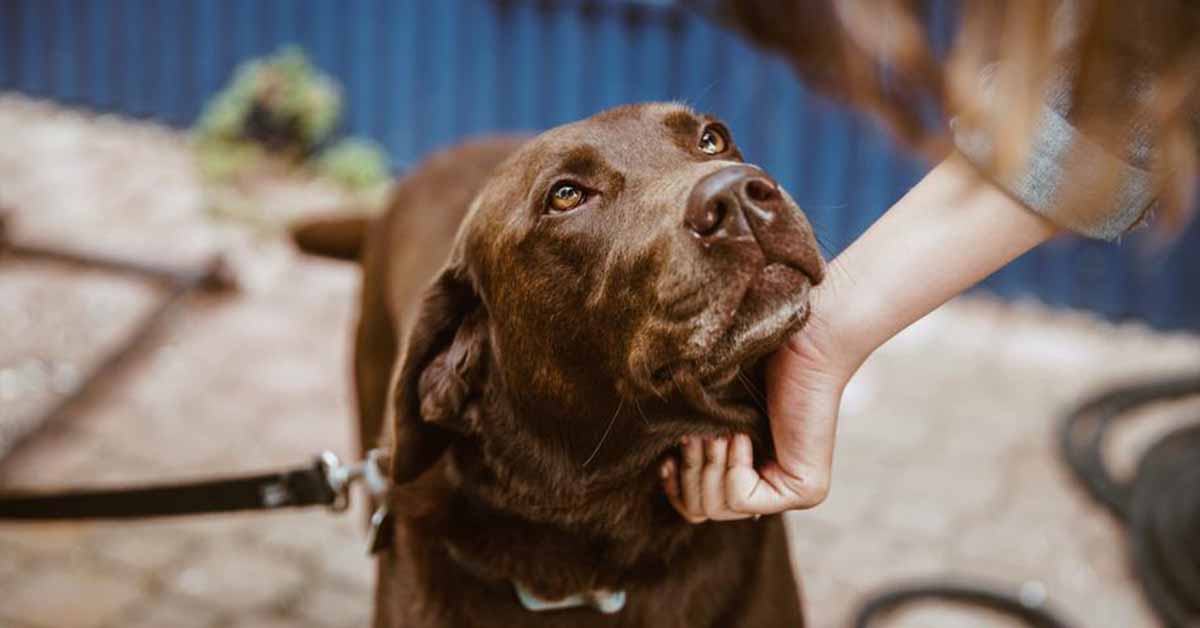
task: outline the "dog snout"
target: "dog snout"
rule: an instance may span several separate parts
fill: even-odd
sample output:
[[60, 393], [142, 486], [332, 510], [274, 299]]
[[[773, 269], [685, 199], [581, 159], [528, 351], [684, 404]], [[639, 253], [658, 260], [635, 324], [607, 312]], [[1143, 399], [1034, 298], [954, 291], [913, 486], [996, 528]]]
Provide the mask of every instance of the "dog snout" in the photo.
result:
[[779, 263], [802, 272], [816, 285], [824, 276], [824, 264], [812, 229], [803, 213], [772, 178], [757, 167], [739, 164], [727, 166], [709, 173], [699, 180], [689, 194], [683, 224], [693, 237], [699, 240], [706, 251], [740, 251], [757, 250], [766, 264]]
[[684, 220], [685, 226], [692, 234], [706, 243], [714, 243], [726, 240], [752, 239], [755, 235], [750, 221], [762, 224], [770, 224], [784, 201], [777, 184], [762, 171], [751, 166], [737, 165], [720, 169], [705, 176], [697, 183], [689, 195]]

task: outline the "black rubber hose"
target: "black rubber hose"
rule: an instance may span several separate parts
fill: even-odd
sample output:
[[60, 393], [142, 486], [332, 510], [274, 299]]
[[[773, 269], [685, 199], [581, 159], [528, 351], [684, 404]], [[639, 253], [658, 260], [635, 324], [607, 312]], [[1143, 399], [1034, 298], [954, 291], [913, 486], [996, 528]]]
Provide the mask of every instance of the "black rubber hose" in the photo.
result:
[[1126, 525], [1132, 566], [1148, 602], [1167, 626], [1185, 628], [1200, 625], [1200, 425], [1192, 425], [1171, 432], [1152, 445], [1141, 458], [1132, 481], [1123, 482], [1113, 477], [1103, 460], [1104, 445], [1110, 429], [1116, 421], [1128, 417], [1132, 411], [1144, 405], [1200, 395], [1200, 374], [1175, 379], [1143, 383], [1117, 389], [1095, 397], [1066, 417], [1060, 429], [1060, 444], [1064, 461], [1090, 495]]
[[854, 628], [869, 628], [873, 622], [880, 620], [901, 607], [928, 601], [948, 602], [961, 605], [985, 608], [1024, 622], [1035, 628], [1070, 628], [1068, 624], [1039, 603], [1027, 603], [1018, 597], [1007, 594], [994, 587], [946, 581], [911, 585], [893, 588], [872, 596], [858, 610], [853, 624]]
[[[1200, 373], [1174, 379], [1146, 382], [1111, 390], [1088, 400], [1064, 418], [1060, 426], [1059, 441], [1063, 460], [1088, 494], [1126, 527], [1132, 568], [1151, 607], [1168, 628], [1195, 628], [1200, 626], [1200, 423], [1173, 431], [1152, 445], [1140, 460], [1132, 482], [1119, 481], [1109, 471], [1102, 455], [1111, 426], [1142, 406], [1200, 395]], [[1068, 624], [1043, 607], [1024, 604], [1020, 599], [994, 589], [947, 580], [894, 588], [869, 598], [857, 612], [853, 627], [866, 628], [874, 621], [905, 605], [926, 601], [943, 601], [991, 609], [1022, 621], [1036, 628], [1067, 628]]]

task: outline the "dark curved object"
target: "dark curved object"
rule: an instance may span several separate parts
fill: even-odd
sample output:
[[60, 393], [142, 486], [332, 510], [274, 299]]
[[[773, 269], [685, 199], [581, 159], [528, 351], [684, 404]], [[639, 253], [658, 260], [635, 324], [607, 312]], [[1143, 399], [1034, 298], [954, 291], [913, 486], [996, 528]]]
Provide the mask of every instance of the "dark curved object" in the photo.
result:
[[[1200, 424], [1180, 428], [1159, 439], [1142, 457], [1132, 481], [1122, 482], [1108, 471], [1102, 454], [1111, 425], [1143, 406], [1200, 395], [1200, 373], [1169, 379], [1150, 381], [1110, 390], [1085, 401], [1062, 421], [1058, 435], [1062, 459], [1089, 495], [1127, 528], [1132, 568], [1141, 585], [1146, 600], [1168, 628], [1200, 627]], [[856, 628], [868, 628], [873, 622], [905, 605], [928, 601], [942, 601], [991, 609], [1022, 621], [1036, 628], [1067, 628], [1069, 624], [1041, 606], [1025, 605], [1020, 599], [988, 587], [948, 581], [923, 583], [889, 589], [866, 600], [851, 624]]]
[[1061, 450], [1065, 463], [1094, 500], [1109, 510], [1127, 528], [1132, 566], [1147, 600], [1166, 626], [1183, 628], [1200, 625], [1200, 424], [1174, 430], [1156, 442], [1142, 457], [1132, 481], [1123, 482], [1113, 477], [1104, 463], [1102, 454], [1106, 437], [1113, 424], [1141, 406], [1200, 394], [1200, 373], [1174, 379], [1137, 384], [1109, 391], [1086, 402], [1064, 420], [1059, 433]]
[[363, 214], [346, 213], [313, 217], [297, 221], [288, 227], [293, 243], [305, 254], [352, 262], [358, 262], [372, 221]]
[[70, 411], [80, 403], [99, 393], [151, 346], [166, 322], [182, 307], [187, 297], [195, 292], [226, 293], [238, 290], [237, 280], [231, 268], [220, 254], [215, 256], [202, 266], [194, 268], [176, 267], [149, 263], [133, 259], [51, 245], [14, 241], [10, 232], [11, 215], [0, 207], [0, 263], [7, 257], [18, 257], [133, 276], [163, 286], [165, 295], [140, 321], [126, 340], [100, 361], [76, 386], [62, 396], [42, 415], [18, 425], [0, 438], [0, 460], [53, 425], [68, 418]]
[[337, 491], [330, 485], [326, 469], [319, 460], [312, 464], [281, 471], [244, 476], [129, 487], [120, 487], [53, 492], [25, 491], [0, 494], [0, 521], [112, 520], [299, 508], [318, 505], [333, 506], [338, 497]]
[[874, 623], [902, 607], [922, 602], [937, 601], [985, 608], [1024, 622], [1035, 628], [1070, 628], [1068, 623], [1040, 604], [1027, 604], [1020, 599], [990, 586], [947, 582], [932, 582], [893, 588], [872, 596], [860, 607], [851, 625], [855, 628], [870, 628]]

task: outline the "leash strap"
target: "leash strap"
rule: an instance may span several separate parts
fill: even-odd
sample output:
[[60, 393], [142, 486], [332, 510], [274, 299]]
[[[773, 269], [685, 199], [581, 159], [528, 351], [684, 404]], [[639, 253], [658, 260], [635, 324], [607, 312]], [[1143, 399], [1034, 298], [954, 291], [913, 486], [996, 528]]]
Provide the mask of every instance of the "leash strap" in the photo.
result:
[[308, 466], [272, 473], [201, 481], [122, 488], [65, 491], [61, 492], [27, 492], [0, 494], [0, 520], [126, 519], [244, 511], [260, 511], [321, 505], [337, 509], [345, 504], [345, 482], [338, 481], [344, 470], [328, 452]]

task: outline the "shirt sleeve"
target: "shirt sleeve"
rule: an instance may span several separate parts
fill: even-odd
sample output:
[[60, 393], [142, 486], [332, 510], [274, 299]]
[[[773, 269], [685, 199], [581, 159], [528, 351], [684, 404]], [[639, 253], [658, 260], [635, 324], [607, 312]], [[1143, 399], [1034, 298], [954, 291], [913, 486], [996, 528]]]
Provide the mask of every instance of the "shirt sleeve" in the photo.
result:
[[[1067, 117], [1070, 103], [1068, 91], [1059, 85], [1049, 91], [1036, 116], [1026, 160], [1020, 167], [1008, 172], [999, 172], [992, 168], [993, 140], [985, 132], [970, 126], [959, 116], [949, 120], [954, 144], [965, 157], [1004, 190], [1031, 210], [1063, 227], [1092, 238], [1114, 240], [1140, 224], [1154, 207], [1158, 194], [1156, 179], [1144, 165], [1149, 149], [1148, 134], [1130, 124], [1126, 155], [1115, 154], [1080, 131]], [[986, 108], [994, 102], [996, 65], [989, 66], [980, 76], [982, 100]]]

